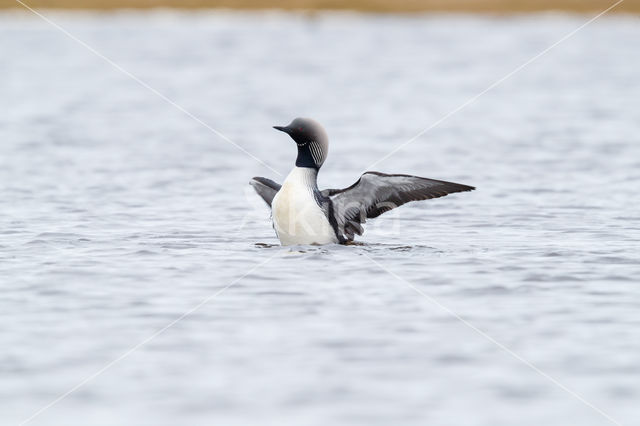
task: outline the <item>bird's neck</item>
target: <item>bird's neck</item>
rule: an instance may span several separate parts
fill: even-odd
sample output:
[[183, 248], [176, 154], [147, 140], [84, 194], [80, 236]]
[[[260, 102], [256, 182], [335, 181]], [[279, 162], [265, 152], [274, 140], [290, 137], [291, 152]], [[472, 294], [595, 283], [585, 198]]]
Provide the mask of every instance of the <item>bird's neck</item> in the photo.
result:
[[309, 143], [303, 144], [298, 144], [298, 153], [295, 165], [302, 168], [311, 168], [317, 170], [317, 168], [310, 150], [309, 147]]
[[312, 188], [317, 190], [317, 176], [318, 170], [314, 168], [295, 166], [286, 178], [283, 185], [287, 184], [300, 185]]

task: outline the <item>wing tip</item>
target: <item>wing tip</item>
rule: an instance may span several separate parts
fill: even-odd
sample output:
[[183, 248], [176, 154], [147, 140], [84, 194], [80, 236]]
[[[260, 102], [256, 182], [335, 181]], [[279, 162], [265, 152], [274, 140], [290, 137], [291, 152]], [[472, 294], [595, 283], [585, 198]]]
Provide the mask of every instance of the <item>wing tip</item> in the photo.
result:
[[468, 185], [454, 183], [453, 186], [448, 188], [448, 190], [443, 196], [445, 195], [462, 192], [468, 192], [476, 190], [476, 187]]
[[476, 190], [476, 187], [468, 185], [451, 182], [428, 178], [423, 177], [414, 175], [404, 174], [389, 174], [376, 171], [365, 171], [362, 175], [369, 174], [384, 177], [408, 177], [422, 179], [427, 179], [427, 180], [440, 182], [446, 184], [452, 184], [457, 186], [460, 188], [458, 192], [471, 191]]
[[276, 193], [280, 190], [281, 186], [275, 182], [267, 178], [261, 177], [254, 177], [248, 182], [254, 189], [263, 199], [270, 207], [272, 202], [272, 201]]
[[254, 176], [249, 182], [249, 184], [254, 185], [254, 186], [258, 184], [266, 185], [266, 186], [274, 188], [274, 187], [279, 186], [277, 183], [270, 179], [264, 177]]

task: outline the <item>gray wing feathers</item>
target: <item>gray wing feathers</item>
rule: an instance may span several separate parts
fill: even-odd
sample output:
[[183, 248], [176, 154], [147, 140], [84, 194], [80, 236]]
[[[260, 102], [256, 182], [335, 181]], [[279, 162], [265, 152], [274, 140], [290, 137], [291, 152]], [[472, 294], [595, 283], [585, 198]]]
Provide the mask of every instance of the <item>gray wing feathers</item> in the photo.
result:
[[276, 194], [280, 189], [281, 185], [269, 179], [262, 177], [255, 177], [249, 182], [254, 187], [255, 191], [259, 194], [268, 205], [271, 206], [272, 201]]
[[350, 241], [356, 234], [361, 235], [363, 231], [361, 224], [365, 222], [367, 218], [374, 218], [385, 212], [411, 201], [425, 200], [445, 196], [451, 193], [474, 190], [474, 187], [455, 183], [424, 178], [415, 176], [398, 174], [392, 175], [375, 172], [365, 172], [358, 181], [349, 187], [341, 190], [331, 189], [321, 192], [332, 200], [333, 210], [339, 229]]

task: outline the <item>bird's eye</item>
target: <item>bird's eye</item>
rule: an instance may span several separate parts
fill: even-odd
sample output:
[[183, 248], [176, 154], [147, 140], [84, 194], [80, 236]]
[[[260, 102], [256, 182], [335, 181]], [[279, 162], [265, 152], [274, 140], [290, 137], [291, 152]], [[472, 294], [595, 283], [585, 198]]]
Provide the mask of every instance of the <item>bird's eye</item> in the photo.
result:
[[301, 131], [302, 131], [302, 127], [299, 127], [298, 130]]

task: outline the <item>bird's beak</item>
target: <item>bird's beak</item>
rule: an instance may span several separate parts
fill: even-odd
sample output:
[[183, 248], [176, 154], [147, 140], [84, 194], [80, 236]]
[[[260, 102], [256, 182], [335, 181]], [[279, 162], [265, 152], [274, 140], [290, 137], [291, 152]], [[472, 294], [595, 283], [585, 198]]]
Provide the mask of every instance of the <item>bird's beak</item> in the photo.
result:
[[287, 133], [289, 133], [289, 129], [290, 130], [287, 126], [273, 126], [274, 129]]

